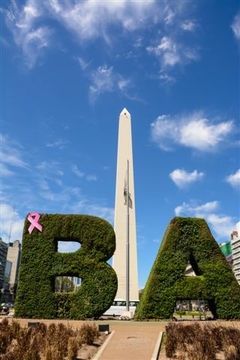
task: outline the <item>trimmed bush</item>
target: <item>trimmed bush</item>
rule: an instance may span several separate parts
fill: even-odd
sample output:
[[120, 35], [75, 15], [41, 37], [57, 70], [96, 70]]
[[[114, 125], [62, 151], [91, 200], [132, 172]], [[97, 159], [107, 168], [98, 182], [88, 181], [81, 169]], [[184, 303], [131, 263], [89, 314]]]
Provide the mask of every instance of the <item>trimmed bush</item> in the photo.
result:
[[[85, 215], [40, 214], [39, 223], [42, 227], [42, 232], [35, 228], [30, 235], [28, 229], [31, 224], [26, 216], [23, 234], [22, 255], [19, 274], [18, 289], [15, 304], [15, 316], [25, 318], [65, 318], [80, 319], [98, 317], [104, 313], [112, 304], [117, 290], [117, 276], [112, 267], [105, 262], [113, 255], [115, 248], [115, 234], [111, 225], [106, 221], [97, 217]], [[81, 287], [75, 292], [62, 295], [56, 295], [54, 285], [56, 276], [68, 276], [82, 278]], [[81, 244], [80, 249], [72, 253], [58, 253], [58, 241], [74, 241]]]
[[[220, 249], [218, 244], [213, 237], [207, 224], [204, 219], [175, 217], [170, 223], [167, 229], [155, 261], [152, 268], [143, 293], [141, 300], [135, 313], [135, 318], [140, 319], [161, 318], [166, 319], [171, 318], [177, 300], [191, 299], [208, 300], [210, 310], [215, 318], [228, 319], [240, 319], [240, 287], [230, 267]], [[189, 277], [185, 276], [185, 270], [189, 261], [196, 275]]]

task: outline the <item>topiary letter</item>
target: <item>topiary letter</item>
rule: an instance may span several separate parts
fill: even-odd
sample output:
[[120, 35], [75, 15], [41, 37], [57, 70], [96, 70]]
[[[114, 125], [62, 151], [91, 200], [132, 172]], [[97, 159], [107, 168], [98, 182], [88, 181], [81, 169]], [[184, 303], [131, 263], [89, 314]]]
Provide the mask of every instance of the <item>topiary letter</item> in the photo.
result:
[[[230, 267], [211, 233], [205, 220], [196, 218], [187, 218], [175, 217], [170, 223], [167, 229], [155, 261], [151, 271], [140, 302], [135, 314], [135, 317], [139, 319], [150, 318], [170, 318], [173, 314], [176, 301], [185, 299], [192, 300], [199, 299], [208, 300], [210, 309], [215, 318], [228, 319], [240, 319], [240, 287]], [[185, 276], [185, 270], [189, 262], [197, 276], [189, 277]]]
[[[27, 318], [55, 318], [58, 312], [54, 286], [56, 276], [66, 276], [79, 277], [82, 281], [79, 289], [69, 295], [70, 311], [70, 317], [76, 319], [98, 317], [112, 305], [117, 289], [117, 276], [112, 267], [105, 262], [113, 255], [115, 248], [115, 234], [111, 225], [104, 220], [94, 216], [82, 215], [39, 214], [33, 213], [26, 217], [23, 234], [22, 252], [17, 295], [15, 305], [15, 316]], [[80, 249], [72, 253], [58, 253], [58, 241], [74, 241], [81, 244]], [[37, 227], [37, 222], [41, 227]]]

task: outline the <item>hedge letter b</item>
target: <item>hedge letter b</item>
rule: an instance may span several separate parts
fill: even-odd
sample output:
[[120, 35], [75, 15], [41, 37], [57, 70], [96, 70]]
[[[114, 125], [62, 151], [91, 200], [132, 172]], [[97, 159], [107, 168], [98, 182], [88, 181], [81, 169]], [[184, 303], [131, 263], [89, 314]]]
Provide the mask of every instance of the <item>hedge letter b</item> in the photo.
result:
[[[59, 311], [56, 299], [55, 288], [55, 276], [69, 276], [81, 278], [81, 285], [78, 290], [68, 295], [70, 307], [69, 314], [71, 318], [76, 319], [95, 317], [99, 316], [110, 307], [117, 291], [117, 276], [112, 267], [106, 263], [115, 252], [115, 234], [111, 225], [106, 221], [97, 217], [86, 215], [37, 214], [39, 218], [32, 216], [33, 222], [27, 215], [24, 226], [22, 248], [22, 255], [19, 275], [18, 288], [15, 306], [15, 316], [27, 318], [56, 318]], [[75, 253], [58, 253], [58, 241], [77, 242], [81, 245]]]

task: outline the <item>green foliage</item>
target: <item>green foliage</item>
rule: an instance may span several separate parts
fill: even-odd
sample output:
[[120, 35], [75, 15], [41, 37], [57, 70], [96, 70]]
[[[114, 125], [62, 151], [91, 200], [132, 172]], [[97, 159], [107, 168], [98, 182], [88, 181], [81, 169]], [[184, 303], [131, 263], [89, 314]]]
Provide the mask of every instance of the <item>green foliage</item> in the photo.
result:
[[181, 311], [177, 311], [176, 314], [179, 315], [185, 315], [186, 313], [186, 311], [182, 310]]
[[57, 318], [66, 319], [70, 318], [71, 299], [71, 294], [65, 293], [55, 293], [56, 304], [57, 312], [56, 316]]
[[[215, 318], [228, 319], [240, 319], [240, 287], [229, 265], [212, 235], [208, 226], [204, 219], [175, 217], [170, 223], [167, 229], [155, 261], [152, 268], [140, 302], [135, 314], [135, 319], [156, 318], [162, 318], [166, 319], [171, 317], [174, 311], [175, 304], [177, 300], [190, 299], [208, 300], [210, 309]], [[190, 277], [185, 275], [185, 270], [189, 261], [197, 276]]]
[[[42, 233], [35, 228], [31, 234], [27, 231], [30, 224], [26, 217], [23, 234], [22, 255], [19, 274], [18, 289], [15, 304], [15, 316], [26, 318], [53, 318], [58, 317], [62, 318], [69, 317], [76, 319], [98, 317], [110, 307], [117, 291], [117, 277], [111, 266], [105, 262], [113, 255], [115, 248], [115, 235], [112, 226], [104, 220], [93, 216], [79, 215], [41, 214], [39, 222], [42, 226]], [[58, 296], [55, 292], [55, 279], [59, 276], [81, 277], [81, 286], [77, 291]], [[75, 253], [57, 253], [58, 241], [76, 241], [82, 245]]]

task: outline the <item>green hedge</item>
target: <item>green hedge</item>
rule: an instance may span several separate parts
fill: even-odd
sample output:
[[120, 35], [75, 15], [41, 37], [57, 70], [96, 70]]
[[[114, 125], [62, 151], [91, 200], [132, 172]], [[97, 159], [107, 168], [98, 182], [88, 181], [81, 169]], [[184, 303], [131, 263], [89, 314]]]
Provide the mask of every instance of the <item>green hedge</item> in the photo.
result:
[[[228, 319], [240, 319], [240, 287], [230, 267], [221, 251], [219, 246], [213, 237], [205, 220], [197, 218], [187, 218], [175, 217], [170, 223], [167, 229], [155, 261], [152, 268], [148, 279], [140, 302], [135, 314], [136, 319], [162, 318], [166, 319], [171, 317], [174, 311], [176, 301], [186, 299], [197, 299], [208, 300], [210, 309], [215, 318]], [[185, 271], [189, 261], [196, 275], [192, 277], [185, 276]]]
[[[113, 254], [115, 250], [115, 234], [111, 225], [104, 220], [93, 216], [81, 215], [40, 214], [39, 222], [42, 226], [42, 233], [35, 228], [31, 234], [28, 231], [30, 224], [26, 217], [23, 233], [22, 252], [17, 294], [15, 304], [15, 316], [26, 318], [52, 318], [68, 316], [73, 319], [78, 319], [98, 317], [110, 307], [114, 299], [117, 289], [117, 277], [115, 271], [106, 262]], [[54, 289], [56, 276], [68, 276], [81, 278], [81, 287], [75, 292], [57, 296]], [[58, 241], [80, 242], [81, 246], [75, 253], [57, 253]]]

